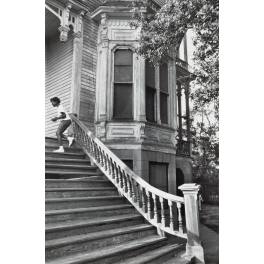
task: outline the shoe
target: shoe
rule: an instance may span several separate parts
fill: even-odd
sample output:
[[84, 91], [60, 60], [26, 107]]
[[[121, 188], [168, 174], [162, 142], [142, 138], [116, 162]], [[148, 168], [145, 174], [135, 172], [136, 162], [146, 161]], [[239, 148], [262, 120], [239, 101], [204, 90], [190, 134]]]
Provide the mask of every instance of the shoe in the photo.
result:
[[64, 150], [63, 146], [60, 146], [59, 149], [52, 151], [58, 153], [63, 153], [64, 151]]
[[71, 147], [74, 141], [74, 138], [72, 137], [68, 137], [69, 145], [69, 147]]

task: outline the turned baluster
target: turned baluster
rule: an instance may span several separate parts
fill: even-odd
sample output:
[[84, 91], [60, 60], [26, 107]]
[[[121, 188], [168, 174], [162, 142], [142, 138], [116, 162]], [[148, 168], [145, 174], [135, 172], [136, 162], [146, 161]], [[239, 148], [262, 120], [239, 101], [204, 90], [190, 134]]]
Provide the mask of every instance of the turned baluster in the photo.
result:
[[115, 175], [116, 177], [115, 173], [114, 164], [112, 160], [113, 159], [110, 159], [111, 169], [112, 178], [115, 179]]
[[107, 157], [107, 153], [106, 155], [104, 151], [102, 151], [102, 153], [104, 160], [105, 169], [107, 172], [108, 168], [108, 163], [107, 165], [108, 162]]
[[118, 168], [116, 164], [116, 161], [114, 167], [115, 174], [116, 182], [118, 185], [120, 180], [119, 179], [119, 175]]
[[173, 232], [174, 230], [174, 221], [173, 216], [172, 205], [172, 201], [170, 200], [168, 200], [169, 209], [170, 217], [170, 228]]
[[181, 208], [181, 203], [179, 202], [177, 202], [178, 214], [178, 220], [179, 228], [179, 232], [183, 233], [183, 225], [182, 221]]
[[149, 191], [146, 190], [147, 200], [147, 208], [148, 218], [151, 219], [151, 212], [150, 199], [150, 195]]
[[161, 206], [161, 223], [165, 228], [165, 214], [164, 209], [163, 198], [161, 197], [159, 197], [159, 199]]
[[119, 177], [120, 181], [120, 184], [119, 184], [122, 189], [123, 187], [123, 175], [120, 167], [118, 165], [119, 175], [120, 179]]
[[157, 223], [158, 221], [158, 214], [157, 210], [156, 195], [153, 193], [152, 192], [152, 196], [154, 204], [154, 218], [156, 221]]
[[144, 189], [141, 185], [140, 187], [142, 200], [142, 208], [144, 213], [146, 213], [146, 206], [144, 193]]
[[124, 174], [125, 176], [125, 180], [126, 182], [125, 187], [126, 185], [125, 192], [128, 192], [130, 198], [132, 196], [131, 183], [129, 177], [130, 176], [126, 173]]
[[135, 190], [135, 185], [134, 181], [132, 177], [130, 178], [129, 176], [130, 180], [131, 190], [131, 194], [133, 202], [136, 202], [137, 204], [137, 198]]

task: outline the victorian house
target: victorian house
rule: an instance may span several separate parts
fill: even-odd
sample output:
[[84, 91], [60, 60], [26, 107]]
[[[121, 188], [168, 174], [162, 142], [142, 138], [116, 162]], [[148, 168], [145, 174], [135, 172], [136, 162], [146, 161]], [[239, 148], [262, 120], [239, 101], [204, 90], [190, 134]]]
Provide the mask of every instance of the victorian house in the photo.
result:
[[[177, 188], [185, 183], [192, 183], [192, 177], [189, 105], [189, 90], [190, 74], [187, 55], [187, 38], [182, 39], [181, 51], [176, 59], [168, 58], [155, 67], [136, 54], [135, 50], [138, 45], [139, 29], [131, 28], [132, 13], [131, 0], [46, 0], [45, 4], [46, 22], [45, 20], [46, 76], [45, 94], [46, 98], [46, 137], [55, 137], [57, 124], [50, 121], [55, 112], [48, 100], [55, 95], [60, 98], [63, 104], [70, 113], [75, 113], [80, 121], [108, 148], [136, 174], [149, 184], [169, 194], [182, 196], [182, 192]], [[158, 10], [165, 0], [152, 0], [152, 11]], [[110, 161], [106, 161], [105, 166], [109, 168]]]

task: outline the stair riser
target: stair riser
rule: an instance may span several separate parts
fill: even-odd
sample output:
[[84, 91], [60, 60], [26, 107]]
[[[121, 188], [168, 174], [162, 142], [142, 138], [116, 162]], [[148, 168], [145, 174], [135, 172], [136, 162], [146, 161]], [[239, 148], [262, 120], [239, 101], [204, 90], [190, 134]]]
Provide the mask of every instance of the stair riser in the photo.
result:
[[77, 160], [77, 159], [73, 161], [63, 160], [53, 158], [55, 159], [51, 160], [51, 159], [45, 161], [46, 165], [72, 165], [70, 166], [78, 165], [87, 166], [91, 166], [91, 164], [89, 160]]
[[128, 258], [136, 256], [145, 252], [149, 250], [153, 250], [165, 244], [166, 243], [160, 241], [155, 243], [149, 244], [147, 246], [141, 247], [137, 249], [130, 250], [126, 252], [123, 252], [121, 256], [121, 254], [117, 254], [111, 257], [107, 257], [95, 260], [83, 262], [74, 262], [74, 264], [82, 264], [86, 263], [99, 264], [112, 264], [118, 261], [123, 261], [122, 263], [126, 264], [125, 260]]
[[[59, 146], [57, 140], [52, 142], [47, 142], [46, 140], [45, 145], [45, 146], [50, 147], [57, 147]], [[67, 141], [63, 141], [63, 146], [65, 147], [69, 147], [69, 142]], [[72, 148], [79, 148], [79, 146], [75, 143], [73, 143], [71, 147]]]
[[47, 189], [48, 188], [79, 188], [83, 187], [84, 188], [103, 187], [113, 187], [113, 184], [110, 182], [105, 181], [101, 181], [97, 180], [99, 181], [86, 181], [88, 182], [80, 181], [81, 182], [74, 181], [76, 182], [70, 181], [60, 181], [54, 182], [56, 181], [50, 182], [52, 181], [46, 181], [45, 185]]
[[124, 220], [111, 223], [97, 225], [97, 224], [92, 225], [94, 226], [87, 226], [75, 228], [74, 229], [62, 230], [48, 232], [47, 231], [45, 236], [46, 240], [53, 239], [55, 239], [69, 236], [78, 235], [93, 232], [107, 230], [135, 225], [142, 224], [144, 220], [142, 219], [144, 218], [140, 217], [133, 220]]
[[87, 241], [71, 244], [66, 246], [62, 246], [57, 248], [50, 249], [46, 249], [46, 258], [49, 259], [57, 257], [65, 256], [71, 254], [80, 252], [85, 251], [86, 253], [91, 251], [97, 249], [108, 246], [120, 244], [124, 242], [131, 241], [131, 240], [145, 237], [149, 235], [154, 235], [156, 231], [156, 230], [152, 228], [144, 231], [139, 231], [135, 232], [122, 234], [113, 236], [114, 237], [106, 237], [104, 238], [91, 241]]
[[[173, 258], [178, 254], [180, 253], [178, 252], [182, 252], [183, 255], [185, 253], [184, 248], [185, 247], [182, 247], [177, 249], [162, 255], [157, 258], [154, 259], [150, 261], [144, 262], [144, 264], [164, 264], [166, 260], [167, 261]], [[182, 261], [181, 264], [183, 264]], [[186, 263], [187, 264], [187, 260]], [[177, 263], [176, 261], [175, 263]]]
[[46, 191], [45, 196], [47, 198], [66, 198], [75, 197], [100, 196], [109, 195], [107, 196], [114, 195], [118, 195], [118, 192], [114, 189], [112, 190], [95, 190], [77, 191]]
[[104, 217], [110, 216], [114, 216], [119, 215], [136, 213], [136, 211], [134, 208], [130, 207], [129, 208], [106, 210], [100, 210], [89, 212], [69, 213], [54, 215], [46, 215], [46, 223], [53, 223], [66, 221], [77, 220], [81, 220], [92, 219], [97, 217], [101, 217], [106, 216]]
[[45, 156], [45, 157], [56, 158], [62, 158], [77, 159], [84, 159], [86, 158], [85, 154], [81, 154], [83, 153], [76, 155], [68, 153], [67, 154], [63, 153], [57, 153], [53, 152], [47, 153], [46, 151]]
[[[76, 174], [80, 173], [85, 172], [89, 174], [99, 174], [97, 170], [97, 169], [94, 168], [89, 166], [79, 168], [77, 167], [72, 166], [66, 167], [58, 167], [53, 165], [47, 164], [46, 163], [45, 168], [48, 173], [48, 171], [57, 172], [59, 174], [63, 174], [65, 172], [71, 172], [72, 174]], [[102, 174], [101, 172], [100, 175]]]
[[62, 201], [50, 202], [46, 201], [46, 210], [55, 210], [64, 209], [83, 208], [88, 208], [96, 206], [113, 205], [125, 203], [125, 200], [122, 198], [118, 198], [120, 197], [112, 199], [107, 198], [103, 199], [81, 200], [73, 201]]
[[[69, 147], [65, 147], [64, 150], [67, 153], [83, 153], [82, 149], [80, 148]], [[59, 146], [57, 145], [53, 145], [55, 146], [45, 146], [45, 150], [48, 151], [53, 151], [57, 149], [58, 149]]]

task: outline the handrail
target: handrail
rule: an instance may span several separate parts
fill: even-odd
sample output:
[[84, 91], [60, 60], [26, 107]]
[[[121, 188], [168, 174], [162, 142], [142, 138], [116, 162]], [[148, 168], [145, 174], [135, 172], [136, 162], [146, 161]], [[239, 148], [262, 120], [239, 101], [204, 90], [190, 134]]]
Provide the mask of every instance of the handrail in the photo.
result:
[[113, 184], [117, 187], [119, 194], [127, 198], [129, 201], [145, 219], [153, 225], [157, 227], [159, 234], [164, 235], [164, 232], [185, 238], [187, 238], [187, 234], [184, 231], [182, 212], [181, 208], [184, 208], [184, 198], [165, 192], [156, 188], [148, 183], [136, 174], [93, 134], [87, 127], [72, 114], [70, 114], [72, 121], [73, 129], [75, 138], [82, 147], [85, 152]]

